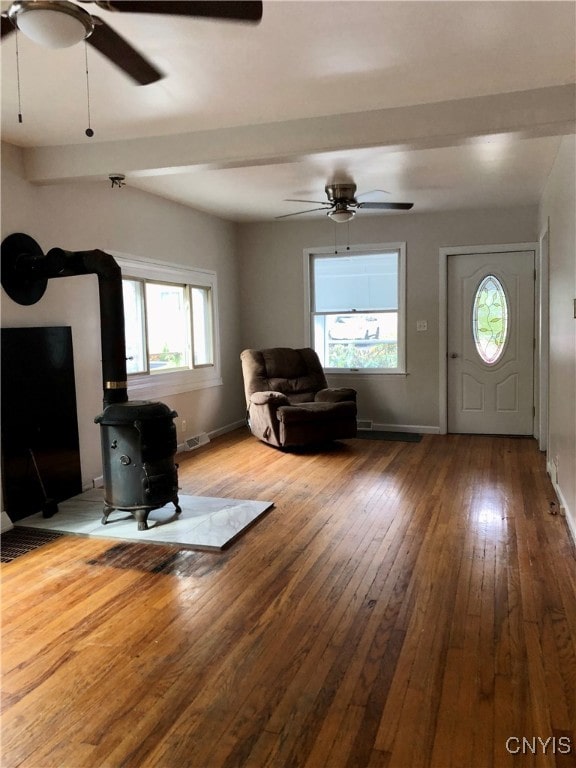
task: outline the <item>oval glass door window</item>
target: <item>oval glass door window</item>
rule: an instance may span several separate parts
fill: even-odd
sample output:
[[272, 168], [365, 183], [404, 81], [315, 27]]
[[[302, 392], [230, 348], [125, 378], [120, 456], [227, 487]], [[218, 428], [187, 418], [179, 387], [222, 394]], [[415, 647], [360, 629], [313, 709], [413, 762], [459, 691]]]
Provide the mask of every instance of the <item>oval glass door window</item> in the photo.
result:
[[478, 286], [473, 303], [472, 323], [473, 335], [477, 351], [482, 360], [489, 365], [495, 364], [500, 358], [503, 353], [508, 335], [509, 326], [508, 321], [508, 303], [502, 284], [495, 275], [487, 275]]

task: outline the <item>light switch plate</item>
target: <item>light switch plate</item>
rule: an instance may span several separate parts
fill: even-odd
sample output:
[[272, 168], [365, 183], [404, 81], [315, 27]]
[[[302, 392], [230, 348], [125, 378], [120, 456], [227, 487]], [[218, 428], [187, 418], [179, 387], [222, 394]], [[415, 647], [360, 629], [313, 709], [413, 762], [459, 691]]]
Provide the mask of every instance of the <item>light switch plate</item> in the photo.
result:
[[423, 320], [418, 320], [416, 324], [416, 330], [419, 331], [427, 331], [427, 321]]

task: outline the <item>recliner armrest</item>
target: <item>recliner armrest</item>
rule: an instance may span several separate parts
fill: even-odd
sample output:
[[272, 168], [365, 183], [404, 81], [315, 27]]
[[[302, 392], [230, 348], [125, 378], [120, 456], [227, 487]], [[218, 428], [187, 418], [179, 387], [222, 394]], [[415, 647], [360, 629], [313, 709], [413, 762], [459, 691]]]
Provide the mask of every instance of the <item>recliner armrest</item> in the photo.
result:
[[281, 446], [280, 431], [280, 423], [277, 417], [279, 408], [289, 405], [289, 400], [287, 396], [279, 392], [273, 391], [259, 391], [251, 394], [248, 405], [248, 422], [251, 432], [260, 439], [277, 446]]
[[250, 397], [250, 404], [261, 405], [271, 404], [276, 407], [283, 405], [288, 405], [290, 401], [287, 396], [279, 392], [273, 391], [262, 391], [253, 393]]
[[332, 403], [347, 401], [356, 401], [357, 394], [355, 389], [344, 387], [339, 388], [326, 388], [318, 391], [315, 396], [315, 401], [318, 402], [334, 402]]

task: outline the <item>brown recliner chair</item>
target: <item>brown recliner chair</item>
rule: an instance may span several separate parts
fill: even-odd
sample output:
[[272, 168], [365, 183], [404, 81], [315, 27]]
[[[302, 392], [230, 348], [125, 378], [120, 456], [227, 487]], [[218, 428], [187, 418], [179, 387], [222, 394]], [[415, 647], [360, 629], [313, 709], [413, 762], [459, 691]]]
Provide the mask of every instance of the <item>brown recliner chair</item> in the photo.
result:
[[316, 352], [312, 349], [273, 348], [262, 350], [245, 349], [241, 354], [241, 358], [247, 406], [248, 423], [252, 433], [261, 440], [274, 446], [282, 448], [305, 446], [333, 440], [356, 437], [356, 390], [349, 388], [328, 388], [325, 375]]

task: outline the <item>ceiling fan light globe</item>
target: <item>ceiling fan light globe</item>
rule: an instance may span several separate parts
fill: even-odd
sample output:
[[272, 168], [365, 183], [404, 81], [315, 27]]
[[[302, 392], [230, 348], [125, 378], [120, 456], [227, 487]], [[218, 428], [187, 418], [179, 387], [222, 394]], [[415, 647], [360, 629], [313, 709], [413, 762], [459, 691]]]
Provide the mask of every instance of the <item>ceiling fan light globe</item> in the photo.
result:
[[338, 223], [344, 223], [351, 220], [355, 216], [355, 211], [347, 209], [348, 210], [337, 210], [329, 211], [327, 215], [334, 221]]
[[51, 8], [48, 3], [39, 3], [33, 6], [20, 3], [15, 13], [10, 16], [20, 31], [28, 38], [42, 46], [54, 49], [64, 48], [73, 46], [85, 39], [93, 32], [94, 25], [90, 16], [87, 12], [70, 3], [53, 3]]

